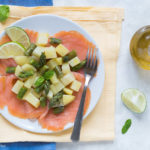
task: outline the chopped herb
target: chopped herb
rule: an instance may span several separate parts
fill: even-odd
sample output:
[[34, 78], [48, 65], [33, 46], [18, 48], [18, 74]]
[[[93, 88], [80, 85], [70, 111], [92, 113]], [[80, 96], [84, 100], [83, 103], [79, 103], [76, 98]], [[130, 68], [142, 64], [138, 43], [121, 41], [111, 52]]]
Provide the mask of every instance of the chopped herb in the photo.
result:
[[0, 6], [0, 22], [3, 22], [8, 18], [10, 10], [9, 11], [9, 6], [5, 5], [1, 5], [3, 6]]
[[46, 97], [42, 96], [41, 98], [40, 96], [40, 105], [41, 107], [45, 107], [46, 105]]
[[40, 57], [39, 63], [41, 68], [43, 66], [46, 64], [46, 57], [44, 53], [42, 53]]
[[53, 112], [54, 114], [58, 114], [64, 111], [64, 106], [60, 106], [60, 107], [53, 108]]
[[29, 47], [25, 52], [26, 57], [27, 56], [30, 56], [34, 50], [37, 46], [33, 43], [31, 43]]
[[86, 60], [81, 61], [78, 65], [77, 65], [71, 68], [72, 71], [78, 71], [84, 67], [86, 63]]
[[126, 120], [126, 121], [123, 127], [122, 128], [122, 134], [125, 134], [128, 130], [130, 127], [132, 122], [131, 119], [130, 119]]
[[35, 88], [39, 87], [40, 86], [44, 83], [45, 80], [44, 77], [40, 76], [35, 82], [34, 84]]
[[47, 95], [49, 91], [50, 87], [50, 82], [49, 81], [45, 81], [44, 88], [45, 94]]
[[6, 69], [6, 73], [15, 73], [15, 71], [16, 67], [7, 67]]
[[17, 98], [22, 99], [26, 92], [27, 92], [27, 88], [23, 87], [19, 90], [19, 93], [17, 94]]
[[54, 70], [56, 73], [58, 77], [62, 77], [63, 75], [63, 74], [59, 66], [56, 66], [54, 69]]
[[43, 75], [47, 70], [48, 72], [49, 68], [47, 65], [44, 65], [40, 70], [40, 74]]
[[54, 71], [52, 70], [48, 70], [50, 71], [45, 72], [43, 76], [46, 80], [48, 80], [54, 75]]
[[40, 67], [40, 65], [38, 61], [32, 58], [30, 61], [31, 66], [32, 65], [37, 69], [41, 68]]
[[32, 70], [28, 71], [22, 71], [19, 75], [20, 78], [27, 78], [34, 75], [34, 71]]
[[61, 39], [54, 38], [50, 38], [50, 44], [58, 44], [62, 43]]
[[61, 100], [63, 96], [63, 91], [60, 91], [60, 92], [56, 94], [53, 98], [50, 99], [49, 107], [51, 108], [52, 107], [57, 107], [61, 105], [62, 106]]
[[44, 88], [44, 84], [40, 85], [42, 86], [37, 87], [34, 89], [36, 93], [40, 93]]
[[73, 50], [66, 55], [62, 57], [63, 61], [63, 62], [67, 62], [73, 58], [77, 56], [76, 52], [77, 51]]

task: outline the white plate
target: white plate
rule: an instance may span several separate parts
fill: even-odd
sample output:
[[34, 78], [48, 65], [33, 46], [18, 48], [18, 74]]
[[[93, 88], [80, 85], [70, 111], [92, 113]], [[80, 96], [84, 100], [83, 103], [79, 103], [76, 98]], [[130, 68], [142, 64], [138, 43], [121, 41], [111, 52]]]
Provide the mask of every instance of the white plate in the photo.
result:
[[[95, 44], [98, 49], [98, 46], [90, 35], [82, 28], [77, 24], [65, 18], [53, 15], [47, 15], [43, 14], [45, 15], [38, 15], [27, 17], [16, 22], [11, 25], [12, 26], [18, 26], [24, 28], [30, 29], [36, 31], [43, 32], [47, 32], [51, 35], [53, 35], [58, 32], [61, 31], [67, 31], [74, 30], [79, 32], [85, 36], [89, 41]], [[92, 80], [89, 87], [90, 87], [91, 93], [91, 99], [89, 107], [85, 116], [83, 117], [86, 118], [89, 114], [92, 110], [93, 110], [99, 99], [101, 95], [104, 83], [104, 79], [105, 75], [104, 70], [104, 65], [101, 53], [99, 51], [98, 55], [100, 62], [100, 63], [98, 67], [97, 76], [93, 79]], [[3, 110], [0, 110], [0, 112], [8, 121], [17, 126], [25, 130], [38, 133], [52, 133], [54, 132], [46, 129], [42, 129], [37, 120], [23, 119], [22, 119], [12, 116], [8, 111], [6, 106]], [[64, 127], [64, 131], [65, 130], [72, 127], [73, 125], [73, 123], [69, 123]], [[6, 33], [2, 32], [4, 33], [0, 34], [0, 38]]]

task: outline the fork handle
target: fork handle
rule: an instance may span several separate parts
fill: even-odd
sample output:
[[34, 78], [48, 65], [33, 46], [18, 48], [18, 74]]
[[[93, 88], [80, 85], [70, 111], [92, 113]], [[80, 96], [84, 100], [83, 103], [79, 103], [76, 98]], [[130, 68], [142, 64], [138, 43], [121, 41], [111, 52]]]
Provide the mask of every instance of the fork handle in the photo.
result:
[[84, 105], [85, 101], [86, 93], [88, 85], [88, 83], [90, 79], [88, 79], [86, 78], [85, 84], [82, 95], [81, 100], [78, 111], [76, 117], [74, 124], [73, 133], [72, 131], [71, 140], [74, 141], [79, 141], [80, 137], [80, 133], [82, 122], [84, 109]]

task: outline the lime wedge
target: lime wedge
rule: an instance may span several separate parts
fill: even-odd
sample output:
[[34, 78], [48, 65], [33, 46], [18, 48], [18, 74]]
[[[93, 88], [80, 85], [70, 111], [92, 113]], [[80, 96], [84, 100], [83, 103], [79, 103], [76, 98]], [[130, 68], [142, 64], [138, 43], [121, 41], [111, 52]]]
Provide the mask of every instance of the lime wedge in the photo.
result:
[[0, 58], [2, 59], [13, 58], [15, 56], [24, 56], [24, 54], [25, 48], [20, 44], [16, 42], [10, 42], [6, 43], [0, 46]]
[[7, 34], [11, 40], [17, 42], [21, 44], [27, 49], [30, 45], [30, 40], [27, 34], [22, 28], [14, 26], [10, 27], [9, 27], [5, 29], [5, 30]]
[[132, 111], [137, 113], [141, 113], [144, 112], [145, 108], [146, 108], [146, 104], [147, 104], [145, 95], [143, 93], [136, 89], [126, 89], [126, 90], [122, 92], [121, 96], [122, 100], [127, 107]]

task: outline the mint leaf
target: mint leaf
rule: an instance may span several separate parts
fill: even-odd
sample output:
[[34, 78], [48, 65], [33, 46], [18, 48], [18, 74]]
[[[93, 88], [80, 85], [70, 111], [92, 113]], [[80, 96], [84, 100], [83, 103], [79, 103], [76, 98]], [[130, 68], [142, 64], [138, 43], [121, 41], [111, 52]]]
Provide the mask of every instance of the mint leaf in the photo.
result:
[[126, 120], [126, 121], [123, 127], [122, 128], [122, 134], [125, 134], [128, 130], [130, 128], [132, 121], [131, 123], [131, 119], [130, 119]]
[[9, 11], [9, 6], [5, 5], [1, 5], [3, 6], [0, 6], [0, 22], [3, 22], [8, 18], [10, 10]]

